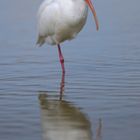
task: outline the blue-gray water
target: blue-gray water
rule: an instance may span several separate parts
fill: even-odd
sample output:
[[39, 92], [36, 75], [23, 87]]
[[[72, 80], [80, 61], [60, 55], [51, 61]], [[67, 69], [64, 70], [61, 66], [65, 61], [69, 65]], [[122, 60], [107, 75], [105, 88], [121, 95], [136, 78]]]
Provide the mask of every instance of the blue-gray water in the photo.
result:
[[[140, 7], [139, 9], [140, 2], [137, 0], [120, 0], [94, 1], [96, 10], [100, 23], [100, 30], [96, 33], [94, 21], [90, 13], [87, 24], [77, 38], [69, 42], [62, 44], [62, 49], [65, 59], [66, 70], [65, 81], [65, 88], [61, 89], [61, 68], [58, 59], [58, 55], [57, 48], [46, 45], [38, 49], [35, 45], [37, 36], [36, 25], [36, 13], [41, 0], [1, 0], [0, 3], [0, 140], [60, 140], [76, 140], [80, 139], [89, 140], [140, 140], [140, 38]], [[63, 90], [63, 100], [59, 101], [60, 90]]]

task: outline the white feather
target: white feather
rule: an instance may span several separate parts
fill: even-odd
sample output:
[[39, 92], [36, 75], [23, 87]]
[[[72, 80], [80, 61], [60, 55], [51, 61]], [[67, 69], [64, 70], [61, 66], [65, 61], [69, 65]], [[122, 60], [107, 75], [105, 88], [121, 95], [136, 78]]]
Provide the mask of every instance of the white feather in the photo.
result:
[[67, 40], [69, 40], [75, 37], [80, 31], [83, 27], [86, 21], [87, 17], [88, 10], [87, 5], [84, 0], [45, 0], [41, 5], [38, 12], [38, 29], [39, 35], [38, 44], [42, 45], [43, 43], [47, 42], [47, 43], [52, 45], [59, 44], [64, 41]]

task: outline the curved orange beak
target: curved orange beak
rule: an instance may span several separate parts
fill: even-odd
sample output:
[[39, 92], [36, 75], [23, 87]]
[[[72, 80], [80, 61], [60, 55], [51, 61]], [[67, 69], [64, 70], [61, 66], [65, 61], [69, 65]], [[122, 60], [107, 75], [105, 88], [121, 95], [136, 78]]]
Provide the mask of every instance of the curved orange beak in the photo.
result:
[[85, 0], [93, 14], [95, 21], [97, 31], [99, 29], [99, 25], [98, 20], [96, 14], [96, 12], [92, 3], [91, 0]]

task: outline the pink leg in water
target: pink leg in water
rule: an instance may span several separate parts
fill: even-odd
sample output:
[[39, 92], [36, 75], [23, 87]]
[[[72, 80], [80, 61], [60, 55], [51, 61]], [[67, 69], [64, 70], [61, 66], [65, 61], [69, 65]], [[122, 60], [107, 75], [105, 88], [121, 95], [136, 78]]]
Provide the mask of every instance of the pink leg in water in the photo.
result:
[[65, 73], [62, 73], [62, 76], [60, 86], [60, 98], [58, 99], [62, 100], [64, 92], [65, 84]]
[[64, 58], [61, 51], [60, 45], [58, 43], [58, 46], [59, 58], [61, 64], [63, 75], [65, 73], [64, 60]]

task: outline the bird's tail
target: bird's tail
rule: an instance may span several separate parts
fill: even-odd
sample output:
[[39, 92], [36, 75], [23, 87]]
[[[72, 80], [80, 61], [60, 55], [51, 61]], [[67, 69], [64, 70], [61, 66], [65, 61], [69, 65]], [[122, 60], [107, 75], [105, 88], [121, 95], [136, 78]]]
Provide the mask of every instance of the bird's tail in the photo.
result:
[[40, 48], [45, 42], [45, 37], [41, 36], [38, 36], [38, 40], [37, 40], [36, 44], [39, 45]]

